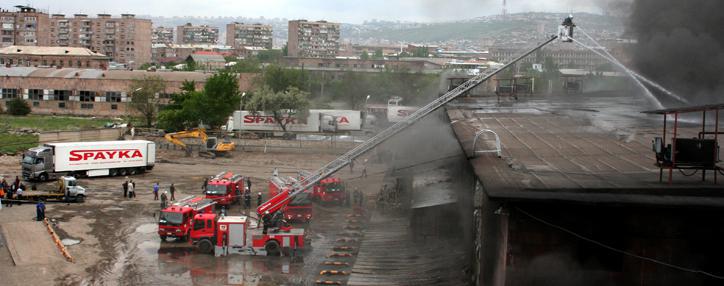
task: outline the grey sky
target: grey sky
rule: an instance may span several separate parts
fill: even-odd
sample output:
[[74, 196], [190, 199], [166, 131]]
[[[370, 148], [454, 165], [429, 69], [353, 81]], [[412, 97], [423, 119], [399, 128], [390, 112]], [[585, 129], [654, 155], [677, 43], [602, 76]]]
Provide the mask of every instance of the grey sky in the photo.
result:
[[[502, 0], [373, 0], [360, 1], [340, 0], [268, 0], [260, 1], [238, 0], [120, 0], [116, 1], [62, 0], [20, 0], [14, 4], [11, 0], [5, 0], [0, 7], [6, 9], [18, 4], [26, 4], [55, 13], [71, 14], [80, 13], [92, 14], [103, 13], [119, 14], [126, 13], [159, 16], [242, 16], [246, 17], [287, 18], [324, 19], [337, 22], [360, 23], [365, 20], [440, 21], [462, 19], [501, 13]], [[605, 2], [609, 0], [507, 0], [509, 13], [533, 11], [558, 12], [586, 12], [601, 13], [602, 9], [592, 2]]]

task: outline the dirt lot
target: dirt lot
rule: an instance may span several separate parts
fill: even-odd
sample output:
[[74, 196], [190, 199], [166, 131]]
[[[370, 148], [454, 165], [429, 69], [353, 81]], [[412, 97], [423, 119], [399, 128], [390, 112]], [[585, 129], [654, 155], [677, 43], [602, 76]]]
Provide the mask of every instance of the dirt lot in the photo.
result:
[[[209, 284], [277, 285], [282, 284], [302, 285], [313, 284], [319, 277], [320, 264], [329, 257], [338, 238], [348, 234], [350, 208], [338, 206], [315, 206], [315, 220], [306, 228], [311, 232], [312, 246], [301, 258], [232, 256], [221, 258], [196, 253], [187, 243], [161, 241], [156, 233], [159, 202], [152, 200], [152, 184], [158, 181], [165, 190], [171, 182], [175, 183], [177, 191], [176, 198], [201, 194], [200, 186], [205, 177], [229, 170], [252, 178], [252, 192], [262, 191], [266, 200], [267, 179], [275, 167], [279, 169], [280, 175], [292, 175], [299, 169], [313, 170], [334, 158], [332, 154], [315, 154], [236, 152], [233, 158], [209, 159], [183, 156], [182, 151], [158, 150], [156, 167], [148, 173], [131, 177], [136, 183], [137, 199], [123, 199], [121, 186], [122, 178], [83, 178], [78, 181], [90, 191], [86, 202], [77, 204], [50, 203], [46, 214], [55, 224], [55, 229], [61, 237], [79, 240], [78, 244], [67, 246], [76, 262], [36, 261], [33, 265], [15, 266], [4, 243], [0, 239], [0, 276], [7, 285], [26, 284], [46, 284], [75, 285], [84, 284], [121, 285], [190, 285]], [[359, 170], [352, 175], [347, 168], [338, 174], [348, 182], [348, 188], [358, 188], [370, 196], [380, 188], [384, 166], [370, 162], [368, 166], [369, 178], [359, 178]], [[34, 216], [34, 206], [29, 204], [2, 209], [0, 225], [13, 222], [24, 221], [31, 223]], [[0, 174], [13, 178], [20, 173], [19, 156], [0, 157]], [[242, 212], [236, 207], [228, 211], [232, 214]], [[53, 183], [46, 183], [38, 188], [50, 188]]]

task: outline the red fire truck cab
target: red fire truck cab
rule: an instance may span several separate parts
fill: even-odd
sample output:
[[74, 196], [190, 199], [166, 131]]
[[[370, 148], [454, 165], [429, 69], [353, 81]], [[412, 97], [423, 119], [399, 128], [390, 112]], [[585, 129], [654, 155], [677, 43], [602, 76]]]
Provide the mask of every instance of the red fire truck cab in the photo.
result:
[[218, 204], [222, 206], [227, 206], [239, 200], [241, 192], [244, 190], [244, 178], [240, 175], [236, 175], [231, 172], [223, 172], [213, 178], [208, 182], [205, 193], [206, 198], [214, 200]]
[[348, 194], [346, 191], [345, 187], [340, 178], [335, 177], [331, 177], [322, 180], [317, 184], [313, 187], [313, 192], [312, 197], [322, 203], [337, 203], [341, 204], [348, 200]]
[[198, 196], [189, 196], [167, 207], [160, 212], [159, 220], [158, 233], [161, 239], [164, 240], [169, 237], [184, 240], [188, 240], [190, 235], [192, 224], [192, 220], [194, 216], [200, 213], [209, 213], [213, 212], [214, 201]]
[[221, 216], [211, 213], [204, 213], [195, 216], [190, 238], [192, 245], [196, 245], [202, 253], [212, 253], [216, 256], [225, 256], [231, 254], [276, 256], [283, 255], [293, 255], [305, 248], [305, 231], [301, 228], [290, 228], [274, 230], [269, 230], [266, 235], [255, 221], [251, 221], [248, 216]]

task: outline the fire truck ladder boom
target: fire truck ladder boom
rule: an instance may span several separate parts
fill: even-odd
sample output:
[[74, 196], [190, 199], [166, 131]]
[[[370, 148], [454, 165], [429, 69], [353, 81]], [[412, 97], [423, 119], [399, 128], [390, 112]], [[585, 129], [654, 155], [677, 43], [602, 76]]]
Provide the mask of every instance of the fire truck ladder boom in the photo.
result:
[[274, 210], [279, 209], [279, 205], [284, 204], [290, 199], [312, 186], [321, 180], [333, 174], [348, 165], [353, 160], [382, 143], [393, 136], [436, 110], [452, 100], [474, 88], [498, 73], [543, 47], [556, 40], [558, 36], [554, 35], [542, 43], [509, 62], [500, 68], [490, 71], [484, 72], [474, 77], [457, 87], [449, 91], [411, 114], [403, 120], [387, 128], [314, 172], [308, 174], [310, 175], [293, 185], [291, 192], [286, 200], [279, 202], [274, 206], [267, 209]]

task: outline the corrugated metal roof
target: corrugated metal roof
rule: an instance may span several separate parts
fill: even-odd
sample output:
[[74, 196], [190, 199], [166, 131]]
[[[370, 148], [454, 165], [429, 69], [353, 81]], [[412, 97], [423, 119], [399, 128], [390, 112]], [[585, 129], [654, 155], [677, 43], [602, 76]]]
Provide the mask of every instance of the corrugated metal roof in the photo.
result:
[[218, 62], [225, 63], [226, 61], [223, 56], [216, 54], [191, 54], [193, 55], [188, 56], [192, 58], [194, 62]]
[[34, 55], [57, 56], [77, 56], [100, 57], [108, 57], [102, 54], [94, 52], [86, 48], [74, 47], [58, 47], [36, 46], [10, 46], [0, 49], [0, 54], [9, 55]]
[[121, 80], [139, 79], [145, 76], [158, 76], [167, 81], [182, 81], [187, 80], [201, 82], [206, 80], [212, 74], [196, 72], [154, 72], [140, 71], [118, 70], [85, 69], [71, 68], [64, 68], [60, 69], [50, 68], [20, 67], [0, 67], [0, 76], [25, 77], [58, 78], [100, 79], [101, 78]]

